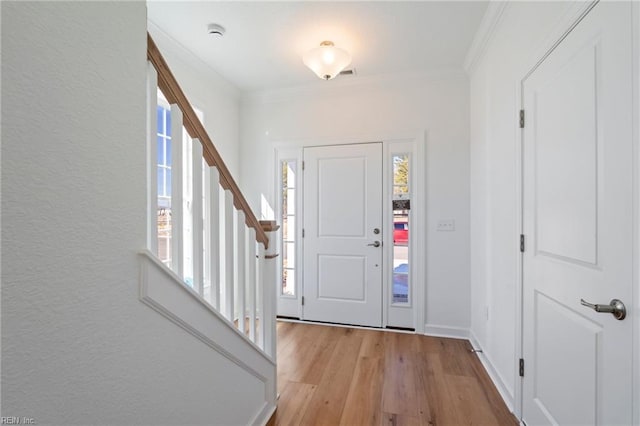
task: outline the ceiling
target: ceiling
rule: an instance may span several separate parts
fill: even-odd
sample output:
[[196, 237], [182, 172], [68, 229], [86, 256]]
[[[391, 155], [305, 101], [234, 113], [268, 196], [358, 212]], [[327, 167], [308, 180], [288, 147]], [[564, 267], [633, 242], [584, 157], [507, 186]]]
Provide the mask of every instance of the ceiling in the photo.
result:
[[[205, 62], [220, 75], [243, 91], [263, 90], [314, 84], [332, 84], [317, 78], [302, 62], [302, 55], [325, 39], [352, 53], [353, 61], [349, 68], [356, 68], [356, 76], [340, 76], [335, 79], [357, 78], [382, 74], [425, 72], [451, 67], [461, 67], [483, 15], [488, 5], [488, 1], [385, 1], [336, 2], [318, 1], [277, 2], [213, 1], [150, 1], [148, 3], [148, 19], [165, 33]], [[209, 23], [217, 23], [227, 28], [224, 37], [217, 38], [206, 33]]]

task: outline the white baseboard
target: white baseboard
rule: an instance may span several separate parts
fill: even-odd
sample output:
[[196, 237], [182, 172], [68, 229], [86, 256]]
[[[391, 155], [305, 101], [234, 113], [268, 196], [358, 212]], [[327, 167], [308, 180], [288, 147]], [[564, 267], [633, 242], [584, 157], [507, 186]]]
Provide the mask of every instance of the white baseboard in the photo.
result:
[[[515, 402], [513, 394], [502, 377], [494, 366], [488, 354], [481, 352], [476, 352], [477, 356], [487, 372], [490, 378], [496, 387], [500, 395], [511, 412], [514, 412], [515, 408]], [[469, 340], [473, 348], [477, 350], [483, 350], [473, 331], [469, 330]]]
[[253, 420], [248, 424], [253, 425], [265, 426], [268, 422], [276, 410], [277, 406], [276, 404], [265, 403], [261, 410], [257, 413]]
[[461, 339], [469, 339], [469, 329], [460, 327], [455, 327], [425, 324], [424, 334], [429, 336], [450, 338]]

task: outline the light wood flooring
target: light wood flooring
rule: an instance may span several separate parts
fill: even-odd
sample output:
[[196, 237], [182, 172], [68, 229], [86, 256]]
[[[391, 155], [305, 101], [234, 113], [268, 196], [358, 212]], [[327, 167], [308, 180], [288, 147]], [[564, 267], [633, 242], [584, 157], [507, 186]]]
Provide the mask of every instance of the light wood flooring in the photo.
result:
[[469, 343], [464, 340], [437, 338], [411, 334], [283, 322], [278, 322], [278, 390], [280, 397], [275, 419], [277, 425], [518, 425], [516, 418], [510, 413], [475, 354], [471, 353]]

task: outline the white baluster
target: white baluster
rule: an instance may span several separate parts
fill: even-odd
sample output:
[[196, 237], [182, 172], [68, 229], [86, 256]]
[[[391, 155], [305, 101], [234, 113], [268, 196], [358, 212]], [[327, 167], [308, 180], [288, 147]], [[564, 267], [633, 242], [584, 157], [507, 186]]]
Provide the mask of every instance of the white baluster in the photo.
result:
[[193, 288], [193, 223], [192, 200], [193, 196], [192, 185], [192, 145], [191, 140], [186, 130], [183, 125], [182, 132], [183, 137], [182, 168], [183, 189], [182, 214], [183, 225], [182, 230], [183, 258], [182, 265], [182, 274], [184, 281], [191, 280], [191, 285]]
[[183, 238], [183, 151], [183, 134], [182, 125], [183, 121], [181, 109], [177, 105], [171, 104], [171, 142], [172, 152], [171, 165], [172, 169], [171, 208], [171, 234], [172, 262], [171, 267], [177, 275], [183, 278], [183, 259], [184, 255]]
[[207, 176], [205, 181], [207, 202], [206, 222], [208, 229], [206, 236], [207, 255], [205, 262], [206, 274], [209, 280], [210, 288], [210, 298], [209, 302], [214, 306], [216, 310], [220, 311], [220, 285], [221, 281], [220, 252], [220, 204], [221, 188], [219, 182], [219, 173], [216, 167], [207, 167], [205, 171]]
[[158, 172], [157, 159], [157, 108], [158, 104], [157, 93], [157, 73], [152, 64], [148, 61], [147, 66], [147, 107], [148, 111], [147, 122], [147, 220], [147, 247], [153, 254], [158, 255], [158, 229], [157, 231], [158, 211], [157, 176]]
[[256, 288], [257, 284], [256, 277], [256, 266], [257, 262], [256, 255], [256, 232], [254, 228], [248, 228], [248, 242], [247, 265], [247, 292], [246, 294], [248, 303], [247, 305], [249, 324], [249, 337], [251, 341], [256, 342]]
[[210, 239], [211, 219], [210, 209], [211, 200], [210, 167], [206, 166], [203, 170], [203, 193], [204, 197], [203, 204], [203, 270], [203, 298], [213, 306], [213, 300], [214, 296], [212, 292], [211, 283], [211, 265], [212, 261], [211, 256], [211, 237]]
[[257, 299], [258, 331], [258, 336], [257, 343], [259, 347], [263, 349], [263, 351], [267, 352], [265, 344], [265, 336], [267, 324], [264, 314], [265, 310], [264, 303], [264, 274], [266, 258], [265, 257], [265, 248], [263, 243], [258, 243], [258, 262], [256, 291], [257, 295]]
[[225, 310], [224, 314], [232, 323], [234, 320], [234, 261], [234, 217], [235, 209], [233, 205], [233, 193], [229, 190], [225, 190], [224, 217], [224, 251], [222, 254], [225, 260], [224, 265], [225, 291]]
[[192, 253], [193, 275], [193, 288], [198, 294], [203, 295], [203, 205], [202, 193], [203, 195], [202, 168], [203, 152], [201, 142], [197, 139], [192, 139], [192, 168], [192, 234], [193, 248]]
[[236, 289], [238, 321], [238, 328], [243, 334], [246, 329], [245, 324], [246, 302], [245, 294], [246, 282], [246, 234], [245, 215], [243, 211], [238, 211], [236, 217], [236, 237], [235, 241], [236, 253]]
[[272, 224], [266, 232], [269, 242], [269, 246], [265, 253], [265, 258], [264, 267], [261, 272], [263, 281], [263, 313], [261, 320], [265, 325], [264, 351], [273, 358], [276, 359], [276, 284], [275, 279], [276, 275], [277, 255], [277, 235], [278, 225]]

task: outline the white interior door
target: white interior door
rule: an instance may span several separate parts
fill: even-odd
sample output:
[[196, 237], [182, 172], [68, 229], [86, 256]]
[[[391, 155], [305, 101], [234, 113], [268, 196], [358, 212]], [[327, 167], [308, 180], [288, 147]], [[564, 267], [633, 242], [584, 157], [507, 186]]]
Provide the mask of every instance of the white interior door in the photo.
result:
[[[304, 294], [303, 319], [310, 320], [381, 327], [382, 320], [382, 143], [362, 144], [304, 148], [304, 246], [303, 275]], [[374, 245], [377, 240], [379, 246]]]
[[525, 365], [523, 384], [523, 418], [527, 425], [550, 424], [583, 425], [619, 425], [632, 423], [632, 323], [631, 319], [617, 320], [611, 313], [599, 313], [581, 304], [581, 299], [606, 306], [614, 298], [626, 303], [628, 315], [632, 310], [632, 117], [631, 8], [629, 2], [601, 2], [595, 6], [555, 49], [523, 81], [523, 101], [526, 121], [523, 136], [523, 219], [526, 248], [523, 257], [523, 354]]

